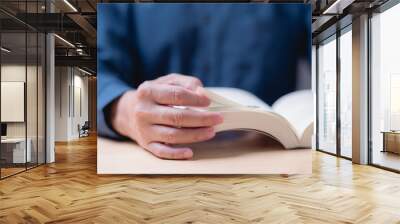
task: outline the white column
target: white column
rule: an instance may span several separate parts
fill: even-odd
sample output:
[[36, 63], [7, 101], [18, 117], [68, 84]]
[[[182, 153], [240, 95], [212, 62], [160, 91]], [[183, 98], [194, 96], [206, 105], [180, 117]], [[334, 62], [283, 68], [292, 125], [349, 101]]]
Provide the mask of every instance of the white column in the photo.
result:
[[314, 45], [312, 45], [312, 50], [311, 75], [311, 87], [313, 95], [314, 109], [314, 126], [313, 128], [314, 132], [312, 136], [312, 149], [316, 149], [316, 127], [317, 111], [318, 113], [316, 102], [317, 91], [316, 86], [316, 72], [317, 74], [316, 67], [317, 67], [316, 64], [317, 63], [316, 58], [316, 46]]
[[55, 161], [55, 147], [54, 143], [55, 129], [55, 49], [54, 34], [47, 34], [46, 39], [46, 50], [47, 48], [46, 57], [47, 62], [46, 73], [46, 147], [46, 163], [51, 163]]

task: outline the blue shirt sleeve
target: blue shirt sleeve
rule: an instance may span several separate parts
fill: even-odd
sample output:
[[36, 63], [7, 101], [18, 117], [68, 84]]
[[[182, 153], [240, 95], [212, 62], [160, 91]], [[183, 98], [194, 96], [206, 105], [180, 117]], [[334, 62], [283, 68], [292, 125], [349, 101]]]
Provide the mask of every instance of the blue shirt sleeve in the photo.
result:
[[[98, 100], [97, 111], [98, 135], [114, 138], [122, 138], [111, 126], [108, 121], [108, 113], [110, 104], [121, 96], [125, 92], [134, 88], [128, 78], [132, 76], [133, 70], [132, 57], [131, 53], [134, 48], [131, 33], [130, 26], [131, 21], [129, 17], [133, 14], [130, 13], [131, 7], [127, 7], [122, 4], [115, 5], [103, 4], [98, 4], [98, 24], [102, 24], [98, 28], [98, 73], [99, 71], [98, 80], [97, 98]], [[123, 23], [127, 23], [115, 25], [114, 22]]]

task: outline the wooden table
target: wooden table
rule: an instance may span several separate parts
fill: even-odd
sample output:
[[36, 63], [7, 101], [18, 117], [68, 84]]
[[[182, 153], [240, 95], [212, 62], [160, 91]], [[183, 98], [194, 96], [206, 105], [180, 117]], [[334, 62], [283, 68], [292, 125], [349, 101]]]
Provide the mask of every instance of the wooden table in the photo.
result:
[[250, 137], [227, 140], [217, 138], [211, 141], [195, 144], [190, 146], [194, 152], [194, 158], [191, 160], [164, 160], [157, 158], [142, 148], [132, 142], [119, 142], [101, 138], [98, 139], [97, 150], [97, 170], [98, 174], [307, 174], [311, 173], [312, 167], [312, 158], [311, 149], [285, 149], [280, 145], [266, 137], [262, 138], [254, 138]]
[[380, 133], [383, 133], [383, 151], [381, 152], [390, 152], [398, 154], [400, 154], [400, 131], [384, 131]]
[[5, 163], [16, 164], [23, 164], [26, 162], [30, 162], [31, 160], [31, 151], [32, 142], [30, 138], [24, 139], [26, 138], [10, 138], [9, 137], [1, 139], [2, 151], [2, 157], [5, 161]]

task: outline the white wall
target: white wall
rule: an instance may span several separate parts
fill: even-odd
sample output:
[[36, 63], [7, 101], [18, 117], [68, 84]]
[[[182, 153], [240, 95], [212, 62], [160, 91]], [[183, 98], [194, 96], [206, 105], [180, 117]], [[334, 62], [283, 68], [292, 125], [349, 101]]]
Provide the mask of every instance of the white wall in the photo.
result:
[[88, 121], [88, 77], [86, 76], [76, 68], [68, 67], [56, 67], [56, 78], [55, 109], [55, 130], [56, 128], [55, 137], [55, 141], [67, 141], [79, 138], [78, 125], [83, 125], [85, 121]]
[[69, 105], [68, 100], [69, 102], [69, 96], [68, 96], [70, 80], [69, 73], [69, 68], [65, 67], [56, 67], [55, 70], [55, 141], [64, 141], [68, 140], [68, 124], [69, 110], [68, 112]]

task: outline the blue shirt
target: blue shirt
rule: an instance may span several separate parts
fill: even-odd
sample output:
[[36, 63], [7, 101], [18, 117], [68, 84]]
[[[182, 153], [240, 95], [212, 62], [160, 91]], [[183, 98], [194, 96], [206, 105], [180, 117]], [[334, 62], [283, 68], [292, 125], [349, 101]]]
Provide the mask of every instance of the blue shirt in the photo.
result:
[[126, 91], [138, 87], [144, 80], [151, 80], [170, 73], [179, 73], [198, 77], [205, 86], [236, 87], [252, 92], [266, 102], [271, 103], [284, 94], [295, 90], [297, 66], [300, 59], [311, 62], [311, 5], [298, 4], [223, 3], [195, 3], [189, 4], [144, 3], [140, 4], [98, 4], [98, 134], [112, 137], [118, 137], [107, 124], [107, 107]]

